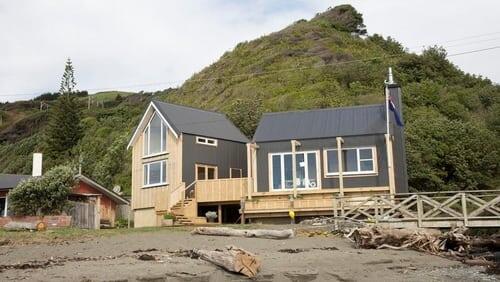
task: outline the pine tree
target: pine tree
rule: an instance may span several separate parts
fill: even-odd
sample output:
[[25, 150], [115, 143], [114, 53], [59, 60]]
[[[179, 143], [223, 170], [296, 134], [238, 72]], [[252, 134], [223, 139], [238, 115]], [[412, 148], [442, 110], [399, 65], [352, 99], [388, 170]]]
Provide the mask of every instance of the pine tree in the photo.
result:
[[59, 158], [64, 156], [70, 154], [70, 149], [76, 145], [82, 136], [82, 128], [80, 122], [80, 111], [74, 94], [76, 83], [74, 77], [74, 70], [70, 59], [68, 59], [66, 63], [65, 70], [61, 81], [60, 96], [52, 108], [50, 109], [49, 120], [46, 132], [46, 137], [47, 153], [54, 158]]

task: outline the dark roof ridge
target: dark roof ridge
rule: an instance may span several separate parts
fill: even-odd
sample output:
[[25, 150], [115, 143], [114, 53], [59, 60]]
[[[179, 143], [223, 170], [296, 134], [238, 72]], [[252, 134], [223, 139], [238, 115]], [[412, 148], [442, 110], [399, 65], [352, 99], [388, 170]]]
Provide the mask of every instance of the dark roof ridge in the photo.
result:
[[152, 102], [156, 102], [164, 104], [169, 104], [171, 105], [180, 107], [192, 110], [200, 111], [217, 114], [225, 116], [226, 115], [220, 112], [208, 110], [197, 108], [189, 106], [172, 103], [161, 101], [153, 99]]
[[379, 107], [385, 105], [383, 104], [371, 104], [367, 105], [358, 105], [341, 107], [323, 108], [316, 109], [302, 110], [280, 111], [282, 112], [271, 112], [263, 113], [263, 115], [275, 115], [291, 113], [297, 113], [310, 112], [325, 111], [338, 110], [347, 109], [360, 108]]

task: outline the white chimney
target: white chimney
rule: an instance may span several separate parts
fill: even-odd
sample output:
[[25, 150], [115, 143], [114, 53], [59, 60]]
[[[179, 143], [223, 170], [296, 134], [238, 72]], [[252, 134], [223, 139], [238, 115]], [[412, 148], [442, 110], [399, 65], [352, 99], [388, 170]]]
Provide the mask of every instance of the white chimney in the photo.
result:
[[33, 177], [42, 176], [42, 153], [34, 153], [33, 156], [33, 166], [32, 175]]

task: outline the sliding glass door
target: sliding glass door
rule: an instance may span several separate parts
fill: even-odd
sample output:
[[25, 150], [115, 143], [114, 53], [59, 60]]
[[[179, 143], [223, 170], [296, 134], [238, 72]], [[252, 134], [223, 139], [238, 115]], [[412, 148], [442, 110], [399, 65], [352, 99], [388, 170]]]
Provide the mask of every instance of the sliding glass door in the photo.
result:
[[[309, 152], [298, 152], [295, 154], [296, 160], [296, 177], [295, 182], [297, 188], [303, 189], [320, 188], [318, 176], [319, 162], [318, 153], [314, 151]], [[277, 153], [270, 155], [270, 174], [271, 186], [273, 190], [293, 189], [293, 164], [292, 153]]]

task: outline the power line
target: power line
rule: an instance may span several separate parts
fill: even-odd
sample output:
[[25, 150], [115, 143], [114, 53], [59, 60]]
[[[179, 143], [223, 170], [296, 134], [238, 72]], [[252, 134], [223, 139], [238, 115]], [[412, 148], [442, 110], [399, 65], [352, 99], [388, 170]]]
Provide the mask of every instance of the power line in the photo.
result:
[[[357, 63], [361, 63], [368, 62], [381, 59], [386, 59], [400, 57], [407, 55], [407, 52], [402, 54], [388, 55], [380, 56], [364, 59], [359, 59], [332, 63], [328, 64], [289, 68], [270, 71], [265, 71], [224, 76], [215, 77], [211, 78], [206, 78], [183, 80], [163, 82], [150, 83], [138, 84], [134, 84], [123, 86], [118, 86], [103, 88], [95, 88], [87, 89], [87, 91], [101, 91], [120, 88], [129, 88], [149, 86], [171, 84], [184, 82], [187, 83], [211, 81], [222, 79], [226, 79], [239, 77], [246, 76], [256, 76], [279, 73], [312, 69], [322, 68], [330, 66], [336, 66]], [[490, 50], [499, 49], [500, 45], [486, 48], [467, 51], [459, 53], [450, 54], [445, 57], [453, 57], [468, 54], [481, 52]], [[0, 95], [4, 97], [29, 96], [38, 95], [33, 93], [29, 94], [14, 94]]]

